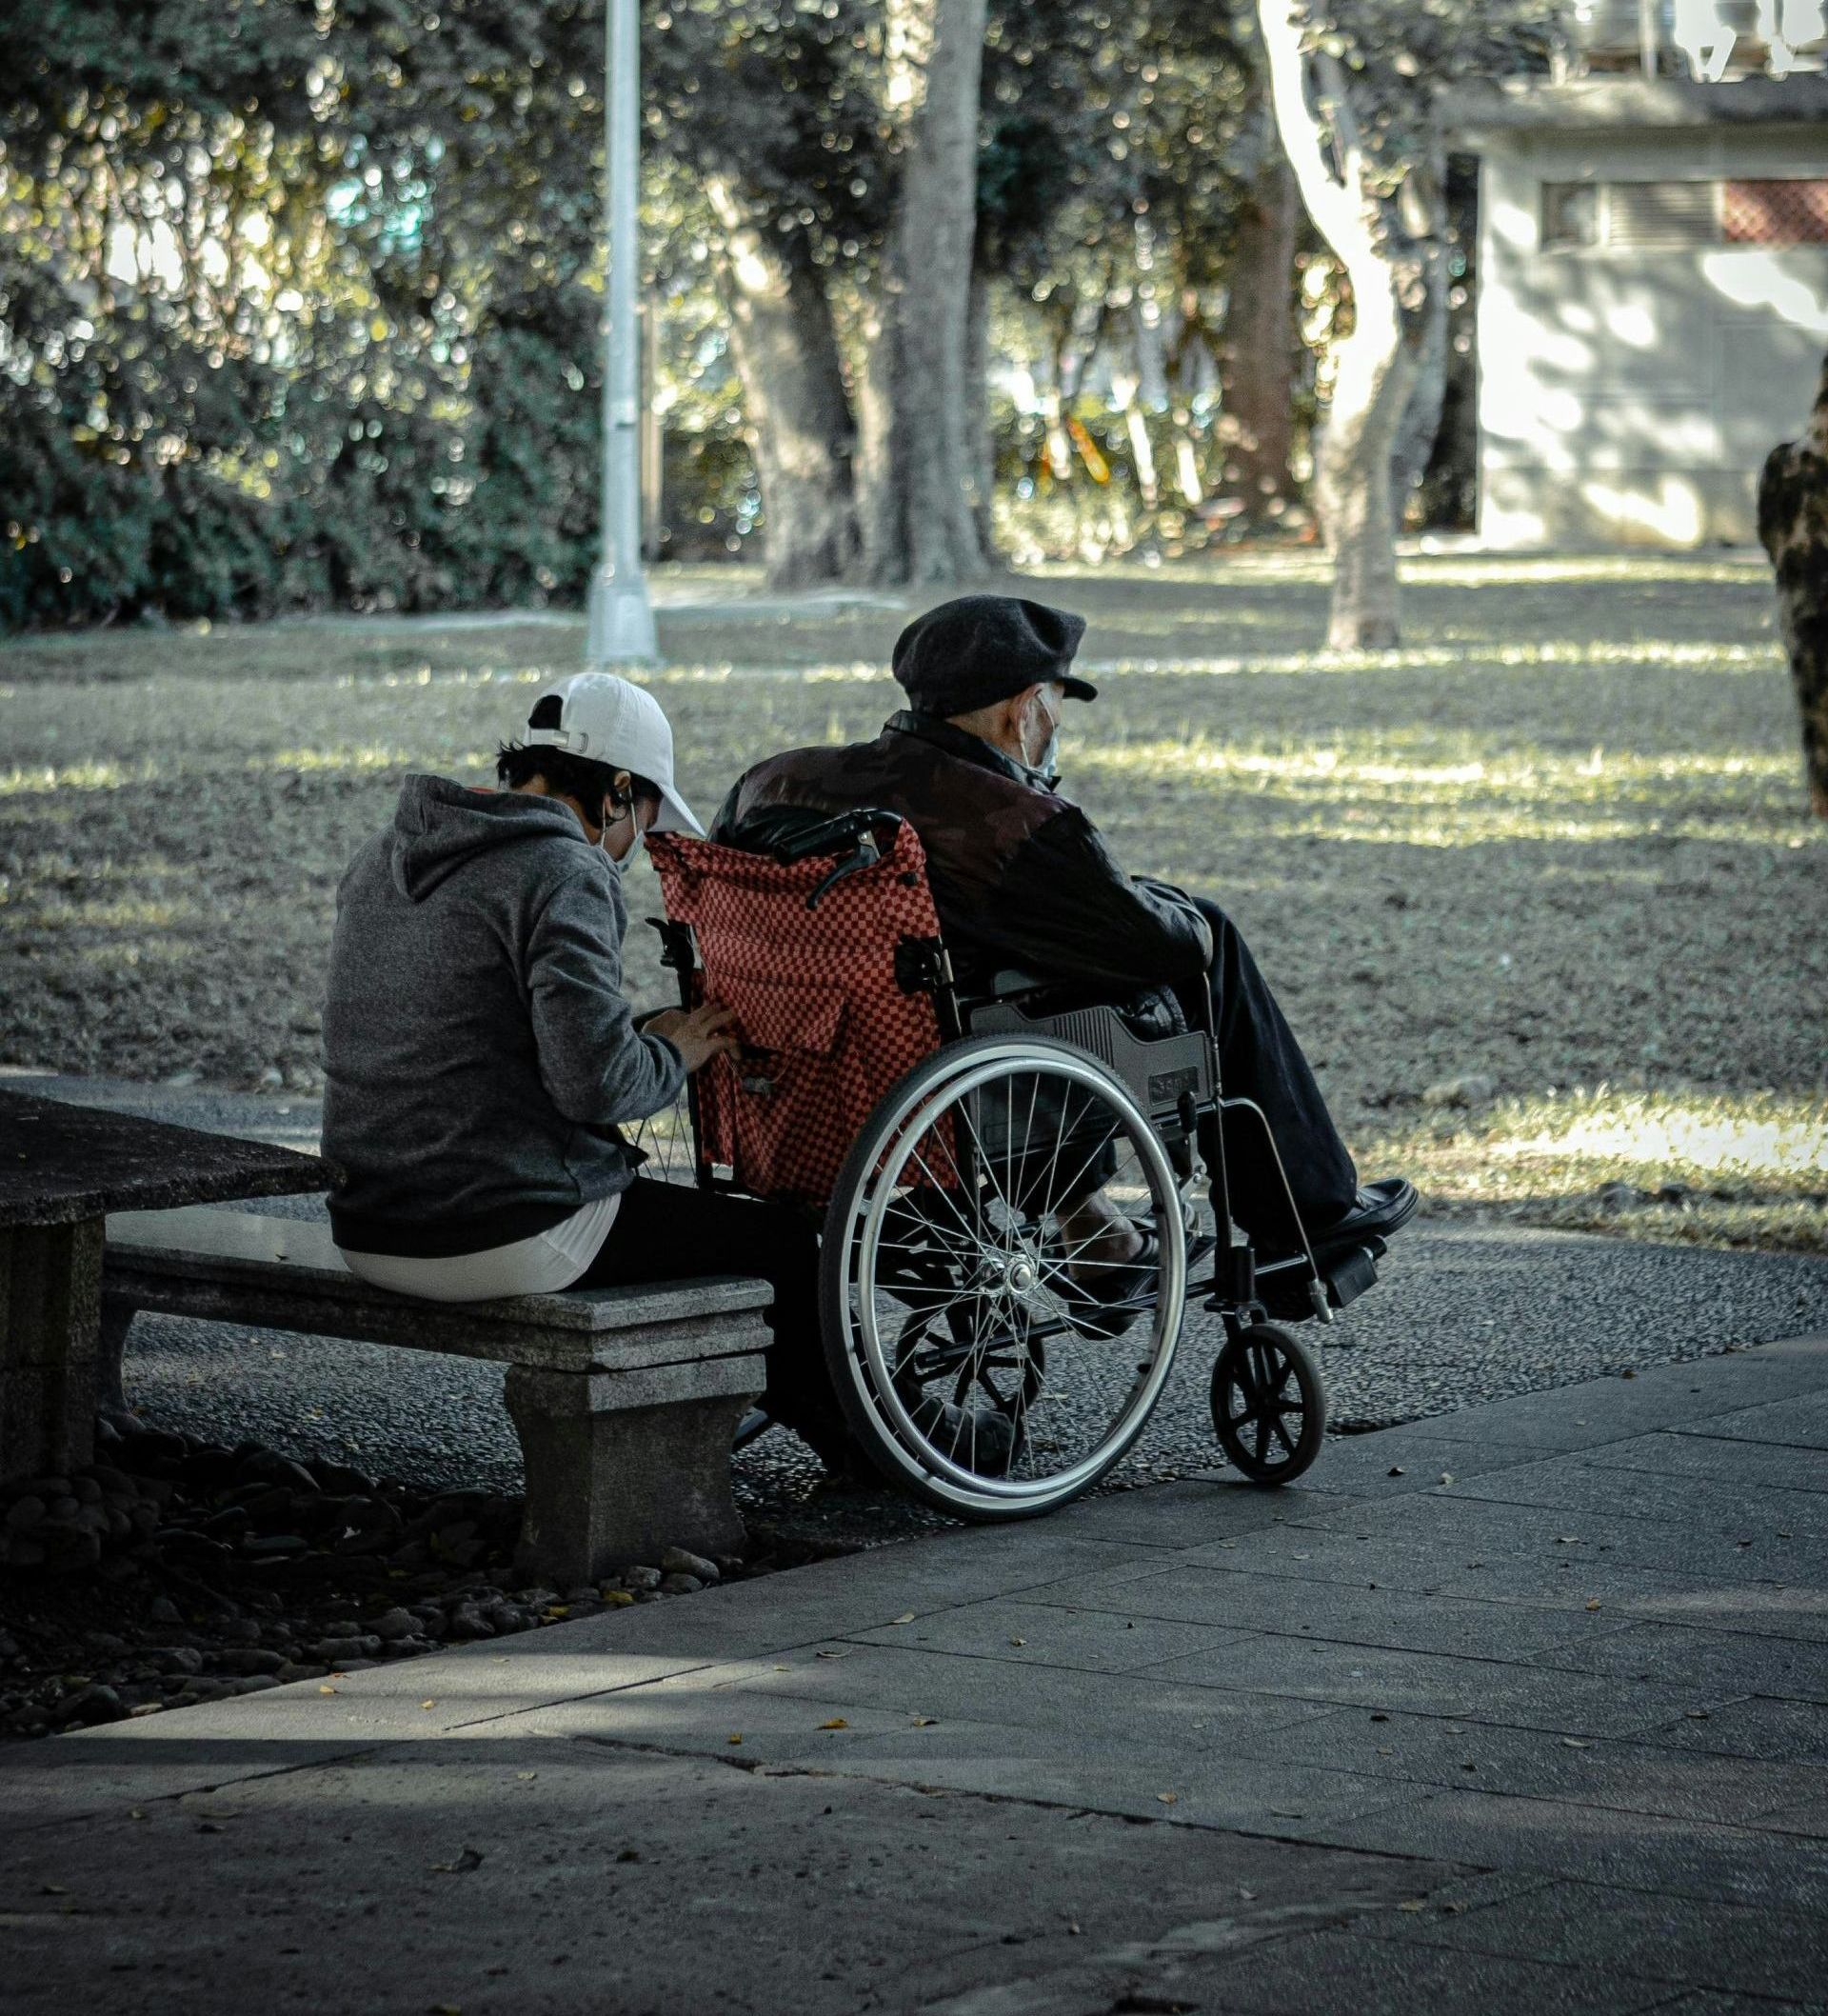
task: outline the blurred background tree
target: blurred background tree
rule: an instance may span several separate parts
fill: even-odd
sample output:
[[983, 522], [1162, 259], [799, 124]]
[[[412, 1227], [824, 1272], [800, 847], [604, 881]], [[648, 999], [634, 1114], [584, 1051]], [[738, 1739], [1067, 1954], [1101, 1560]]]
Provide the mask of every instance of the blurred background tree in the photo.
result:
[[[0, 140], [0, 625], [582, 601], [594, 540], [601, 289], [602, 0], [48, 0], [8, 21]], [[778, 585], [964, 578], [1004, 559], [1179, 549], [1265, 531], [1306, 536], [1309, 429], [1351, 318], [1342, 263], [1311, 228], [1275, 133], [1250, 5], [1064, 0], [1043, 11], [1015, 0], [650, 0], [646, 22], [645, 279], [658, 362], [648, 396], [665, 428], [663, 557], [761, 556]], [[1440, 437], [1424, 411], [1394, 478], [1404, 505]], [[1425, 494], [1457, 508], [1453, 469], [1438, 467]]]

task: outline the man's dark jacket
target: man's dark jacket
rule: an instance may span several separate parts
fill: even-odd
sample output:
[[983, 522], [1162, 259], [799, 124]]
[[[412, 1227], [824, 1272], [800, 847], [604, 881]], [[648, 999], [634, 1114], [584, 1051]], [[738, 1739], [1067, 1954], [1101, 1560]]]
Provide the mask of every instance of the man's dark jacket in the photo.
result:
[[710, 837], [726, 845], [752, 845], [771, 815], [794, 808], [826, 814], [877, 806], [908, 818], [922, 842], [939, 919], [961, 980], [969, 987], [1008, 965], [1122, 990], [1193, 979], [1205, 973], [1212, 949], [1207, 923], [1185, 896], [1162, 885], [1126, 878], [1086, 815], [977, 736], [938, 718], [902, 710], [874, 741], [840, 749], [804, 748], [765, 760], [739, 780], [717, 815]]

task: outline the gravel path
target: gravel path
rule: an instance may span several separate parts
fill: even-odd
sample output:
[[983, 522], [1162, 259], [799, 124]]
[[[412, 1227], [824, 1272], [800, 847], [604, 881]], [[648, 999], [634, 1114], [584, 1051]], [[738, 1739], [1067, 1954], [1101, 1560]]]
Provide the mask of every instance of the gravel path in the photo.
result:
[[[1335, 1427], [1379, 1427], [1601, 1375], [1828, 1328], [1828, 1261], [1654, 1245], [1508, 1227], [1422, 1221], [1401, 1237], [1382, 1285], [1341, 1319], [1324, 1356]], [[519, 1454], [502, 1406], [499, 1367], [357, 1345], [144, 1316], [134, 1325], [128, 1367], [129, 1395], [151, 1421], [232, 1445], [247, 1437], [299, 1455], [330, 1457], [427, 1488], [519, 1490]], [[820, 1468], [794, 1437], [776, 1431], [738, 1457], [738, 1497], [747, 1510], [868, 1542], [936, 1522], [892, 1496], [819, 1489]], [[312, 1101], [84, 1079], [34, 1077], [33, 1089], [201, 1128], [237, 1131], [300, 1148], [315, 1148], [318, 1110]], [[1128, 1486], [1212, 1467], [1216, 1459], [1204, 1388], [1222, 1333], [1215, 1318], [1190, 1320], [1175, 1373], [1143, 1438], [1114, 1482]], [[278, 1199], [257, 1208], [278, 1215], [317, 1215], [313, 1199]]]

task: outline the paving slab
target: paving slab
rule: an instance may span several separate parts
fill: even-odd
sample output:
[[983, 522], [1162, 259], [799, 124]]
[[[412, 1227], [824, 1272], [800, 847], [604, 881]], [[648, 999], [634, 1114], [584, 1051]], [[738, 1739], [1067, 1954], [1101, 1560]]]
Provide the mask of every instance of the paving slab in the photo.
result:
[[1665, 1476], [1728, 1481], [1741, 1487], [1774, 1486], [1828, 1495], [1828, 1449], [1716, 1435], [1705, 1423], [1678, 1430], [1660, 1431], [1602, 1446], [1585, 1453], [1588, 1463], [1600, 1467], [1639, 1469]]
[[1669, 1756], [1654, 1740], [1582, 1738], [1473, 1720], [1350, 1709], [1265, 1731], [1253, 1744], [1254, 1756], [1378, 1776], [1420, 1786], [1575, 1802], [1600, 1807], [1703, 1821], [1815, 1831], [1789, 1826], [1784, 1814], [1811, 1808], [1828, 1816], [1828, 1773], [1818, 1767], [1696, 1752], [1679, 1770], [1671, 1770]]
[[1828, 1491], [1788, 1487], [1767, 1479], [1742, 1480], [1702, 1475], [1675, 1476], [1599, 1462], [1584, 1452], [1465, 1478], [1459, 1486], [1460, 1496], [1512, 1505], [1550, 1507], [1565, 1512], [1598, 1511], [1612, 1519], [1635, 1519], [1738, 1538], [1749, 1532], [1778, 1530], [1782, 1537], [1828, 1538]]
[[1628, 1735], [1661, 1724], [1697, 1707], [1709, 1707], [1738, 1692], [1671, 1675], [1656, 1682], [1424, 1652], [1413, 1652], [1259, 1634], [1237, 1637], [1210, 1660], [1171, 1660], [1146, 1669], [1151, 1678], [1184, 1681], [1209, 1676], [1215, 1686], [1383, 1711], [1441, 1715], [1580, 1736]]
[[1670, 1747], [1710, 1754], [1790, 1761], [1809, 1766], [1828, 1766], [1828, 1708], [1818, 1704], [1751, 1697], [1733, 1701], [1706, 1714], [1686, 1716], [1643, 1735], [1640, 1740]]
[[1717, 1826], [1584, 1804], [1459, 1790], [1435, 1792], [1356, 1818], [1290, 1829], [1293, 1836], [1340, 1846], [1366, 1846], [1374, 1837], [1381, 1851], [1441, 1859], [1450, 1841], [1454, 1858], [1481, 1867], [1541, 1872], [1677, 1898], [1702, 1898], [1764, 1905], [1804, 1916], [1828, 1914], [1828, 1845], [1773, 1831]]
[[1273, 1575], [1182, 1563], [1117, 1582], [1103, 1579], [1074, 1586], [1066, 1592], [1033, 1591], [1033, 1601], [1115, 1612], [1134, 1621], [1183, 1620], [1239, 1631], [1249, 1630], [1357, 1645], [1511, 1661], [1624, 1627], [1623, 1620], [1579, 1608], [1540, 1607], [1460, 1596], [1286, 1580]]
[[1469, 1904], [1465, 1888], [1456, 1898], [1437, 1895], [1422, 1913], [1370, 1914], [1359, 1929], [1369, 1935], [1579, 1967], [1611, 1968], [1646, 1981], [1706, 1986], [1718, 1990], [1801, 2000], [1819, 1993], [1828, 1963], [1828, 1926], [1817, 1918], [1775, 1908], [1684, 1897], [1677, 1899], [1600, 1885], [1557, 1883]]
[[1663, 1685], [1681, 1684], [1726, 1698], [1755, 1695], [1828, 1705], [1828, 1645], [1778, 1638], [1766, 1634], [1711, 1632], [1658, 1623], [1634, 1623], [1625, 1629], [1580, 1645], [1564, 1646], [1542, 1653], [1540, 1666]]
[[1806, 1393], [1710, 1415], [1701, 1426], [1684, 1425], [1711, 1438], [1745, 1440], [1768, 1446], [1828, 1451], [1828, 1400], [1814, 1392]]
[[1189, 1963], [1176, 1977], [1172, 1986], [1184, 2007], [1296, 2016], [1313, 2007], [1317, 1984], [1322, 1983], [1329, 2006], [1371, 2016], [1416, 2016], [1417, 2008], [1481, 2009], [1495, 2016], [1597, 2016], [1652, 2008], [1669, 1998], [1667, 1986], [1609, 1968], [1577, 1968], [1477, 1952], [1407, 1947], [1335, 1930], [1307, 1940], [1262, 1946], [1218, 1961]]
[[1818, 1927], [1828, 1923], [1828, 1552], [1798, 1515], [1827, 1495], [1746, 1418], [1828, 1397], [1828, 1345], [1820, 1340], [1692, 1364], [1439, 1425], [1349, 1439], [1329, 1487], [1269, 1495], [1211, 1476], [1092, 1503], [1043, 1523], [955, 1532], [512, 1638], [21, 1747], [0, 1760], [0, 1923], [8, 1930], [7, 2016], [98, 2009], [238, 2016], [245, 2007], [559, 2012], [944, 2010], [948, 2016], [1083, 2016], [1174, 2007], [1343, 2016], [1393, 2010], [1790, 2009], [1819, 2002]]

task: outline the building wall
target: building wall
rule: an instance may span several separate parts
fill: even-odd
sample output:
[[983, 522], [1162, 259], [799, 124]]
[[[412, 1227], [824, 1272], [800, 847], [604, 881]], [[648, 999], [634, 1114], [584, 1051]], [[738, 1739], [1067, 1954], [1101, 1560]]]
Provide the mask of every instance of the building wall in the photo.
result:
[[1627, 184], [1828, 177], [1828, 127], [1800, 125], [1592, 132], [1520, 130], [1489, 135], [1483, 149], [1479, 318], [1480, 535], [1493, 546], [1512, 549], [1600, 542], [1680, 547], [1754, 540], [1757, 475], [1771, 447], [1800, 432], [1828, 345], [1828, 245], [1655, 244], [1543, 246], [1543, 184]]

